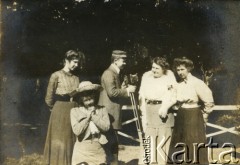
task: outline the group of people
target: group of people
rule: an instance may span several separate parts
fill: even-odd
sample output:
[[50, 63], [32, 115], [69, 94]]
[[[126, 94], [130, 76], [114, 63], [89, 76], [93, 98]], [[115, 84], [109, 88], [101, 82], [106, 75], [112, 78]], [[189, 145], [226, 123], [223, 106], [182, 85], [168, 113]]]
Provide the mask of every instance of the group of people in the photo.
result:
[[[77, 68], [81, 58], [79, 53], [70, 49], [65, 55], [64, 65], [63, 69], [55, 72], [51, 75], [48, 86], [45, 100], [51, 111], [44, 151], [44, 159], [48, 165], [74, 165], [87, 164], [92, 165], [109, 164], [113, 165], [118, 164], [118, 140], [117, 131], [122, 128], [122, 106], [125, 100], [130, 99], [130, 93], [136, 92], [136, 86], [120, 82], [119, 74], [126, 64], [127, 55], [126, 51], [116, 50], [112, 52], [110, 67], [104, 71], [101, 78], [101, 85], [92, 83], [89, 81], [81, 81], [73, 72]], [[191, 74], [193, 67], [193, 62], [185, 57], [174, 59], [173, 65], [173, 69], [179, 77], [181, 81], [177, 83], [175, 76], [171, 70], [168, 62], [162, 57], [155, 57], [152, 62], [152, 69], [143, 74], [141, 84], [139, 91], [139, 100], [141, 112], [141, 119], [144, 137], [151, 136], [151, 149], [156, 151], [158, 145], [164, 138], [166, 143], [162, 149], [165, 155], [161, 154], [151, 155], [151, 162], [156, 162], [159, 164], [165, 164], [169, 163], [168, 156], [177, 151], [175, 145], [180, 142], [184, 143], [191, 148], [193, 143], [206, 142], [205, 129], [204, 121], [210, 113], [214, 103], [211, 91], [205, 83]], [[206, 164], [207, 160], [206, 152], [200, 155], [199, 163]], [[141, 153], [139, 164], [144, 164], [143, 159], [145, 153]], [[200, 100], [204, 106], [199, 105]]]
[[[159, 57], [153, 58], [152, 66], [152, 70], [145, 73], [142, 78], [139, 94], [141, 111], [142, 111], [142, 120], [143, 130], [145, 137], [150, 137], [151, 145], [151, 153], [149, 163], [164, 164], [192, 164], [195, 160], [194, 164], [208, 164], [207, 152], [206, 148], [201, 148], [198, 155], [194, 147], [194, 144], [206, 144], [205, 125], [208, 119], [208, 115], [212, 112], [212, 108], [214, 104], [212, 93], [208, 86], [201, 80], [192, 75], [191, 72], [194, 67], [193, 62], [189, 59], [185, 57], [175, 58], [173, 62], [173, 69], [180, 81], [178, 83], [173, 73], [169, 68], [169, 64], [165, 58]], [[145, 158], [143, 153], [141, 158]], [[142, 159], [140, 163], [145, 161]]]

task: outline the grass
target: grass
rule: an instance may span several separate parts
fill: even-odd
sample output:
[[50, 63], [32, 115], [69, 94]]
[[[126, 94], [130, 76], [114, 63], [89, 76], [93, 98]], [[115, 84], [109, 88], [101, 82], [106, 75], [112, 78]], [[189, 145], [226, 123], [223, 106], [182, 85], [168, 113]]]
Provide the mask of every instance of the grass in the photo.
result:
[[24, 156], [19, 159], [9, 157], [8, 156], [5, 160], [3, 165], [44, 165], [43, 160], [43, 156], [35, 153], [32, 154], [28, 155], [26, 155]]

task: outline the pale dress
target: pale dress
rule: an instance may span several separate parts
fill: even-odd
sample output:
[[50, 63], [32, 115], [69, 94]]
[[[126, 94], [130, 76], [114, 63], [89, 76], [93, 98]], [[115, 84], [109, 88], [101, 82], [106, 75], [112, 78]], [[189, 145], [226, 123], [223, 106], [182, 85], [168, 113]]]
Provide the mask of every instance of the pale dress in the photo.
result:
[[[93, 114], [90, 120], [87, 117], [87, 110], [83, 107], [73, 108], [71, 111], [71, 123], [73, 131], [77, 138], [74, 146], [72, 160], [72, 165], [76, 165], [82, 162], [86, 162], [90, 165], [97, 165], [106, 163], [106, 155], [101, 143], [101, 141], [105, 136], [101, 133], [108, 131], [110, 126], [110, 122], [109, 119], [108, 114], [105, 108], [103, 107], [98, 106], [95, 114]], [[94, 124], [100, 132], [93, 136], [91, 130], [90, 122], [94, 123]], [[105, 143], [107, 142], [106, 140]]]

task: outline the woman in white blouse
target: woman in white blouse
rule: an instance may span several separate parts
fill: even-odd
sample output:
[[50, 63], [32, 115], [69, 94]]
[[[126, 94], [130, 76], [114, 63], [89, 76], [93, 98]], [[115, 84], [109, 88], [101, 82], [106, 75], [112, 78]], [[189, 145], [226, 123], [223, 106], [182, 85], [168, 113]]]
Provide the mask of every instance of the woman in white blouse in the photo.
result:
[[[201, 143], [206, 144], [206, 138], [204, 120], [203, 115], [206, 116], [210, 113], [212, 108], [214, 104], [212, 93], [208, 86], [201, 80], [192, 75], [191, 72], [194, 67], [193, 62], [185, 57], [174, 59], [173, 67], [179, 77], [181, 81], [177, 86], [177, 101], [179, 105], [176, 118], [170, 146], [170, 151], [169, 155], [171, 159], [174, 163], [189, 164], [208, 164], [207, 149], [205, 148], [200, 148], [199, 153], [194, 153], [194, 143]], [[185, 155], [183, 159], [183, 154], [178, 154], [178, 158], [176, 152], [183, 151], [183, 146], [175, 146], [180, 143], [184, 143], [185, 147], [187, 146], [189, 150], [188, 151], [189, 157]], [[200, 106], [199, 102], [202, 102], [204, 106], [202, 107]], [[179, 160], [183, 160], [182, 162]]]
[[98, 165], [106, 163], [106, 155], [102, 146], [108, 142], [103, 132], [109, 131], [110, 123], [108, 114], [105, 108], [96, 104], [96, 97], [98, 93], [102, 88], [99, 84], [93, 84], [88, 81], [84, 81], [79, 84], [79, 88], [76, 91], [80, 96], [79, 102], [81, 106], [72, 109], [70, 114], [71, 120], [72, 129], [77, 138], [74, 146], [72, 160], [72, 165], [82, 164], [84, 162], [90, 165]]
[[[165, 58], [161, 57], [155, 57], [152, 62], [152, 70], [148, 71], [143, 74], [140, 88], [139, 93], [140, 102], [140, 106], [142, 113], [142, 124], [145, 136], [144, 138], [151, 137], [151, 151], [150, 160], [146, 161], [146, 153], [141, 154], [140, 161], [139, 159], [139, 164], [148, 163], [163, 165], [167, 163], [167, 157], [166, 153], [168, 153], [169, 146], [173, 127], [174, 123], [174, 117], [173, 113], [170, 108], [170, 107], [176, 103], [175, 89], [176, 81], [175, 77], [172, 71], [168, 69], [169, 65]], [[157, 150], [158, 146], [163, 140], [166, 143], [161, 146], [161, 150]]]

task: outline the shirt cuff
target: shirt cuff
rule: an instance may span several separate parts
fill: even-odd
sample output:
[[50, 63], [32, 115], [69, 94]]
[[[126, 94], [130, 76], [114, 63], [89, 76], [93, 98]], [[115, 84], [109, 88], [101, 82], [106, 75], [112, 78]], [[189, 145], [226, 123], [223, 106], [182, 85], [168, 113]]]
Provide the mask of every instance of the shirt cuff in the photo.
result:
[[128, 88], [126, 88], [128, 96], [130, 96], [130, 93]]

